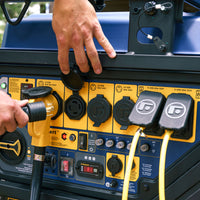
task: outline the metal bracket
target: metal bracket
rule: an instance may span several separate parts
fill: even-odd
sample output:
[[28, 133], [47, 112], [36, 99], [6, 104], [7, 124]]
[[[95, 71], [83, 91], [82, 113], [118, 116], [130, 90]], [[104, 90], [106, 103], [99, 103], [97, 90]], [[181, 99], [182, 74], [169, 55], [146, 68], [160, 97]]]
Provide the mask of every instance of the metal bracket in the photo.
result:
[[[130, 4], [129, 37], [129, 44], [128, 51], [134, 52], [137, 54], [152, 54], [165, 55], [173, 51], [174, 35], [175, 23], [182, 21], [182, 17], [184, 1], [182, 0], [168, 0], [167, 2], [164, 0], [146, 1], [148, 0], [129, 0]], [[144, 36], [146, 41], [142, 42], [138, 39], [142, 36]], [[159, 31], [160, 35], [157, 35]], [[151, 9], [155, 8], [155, 10]]]

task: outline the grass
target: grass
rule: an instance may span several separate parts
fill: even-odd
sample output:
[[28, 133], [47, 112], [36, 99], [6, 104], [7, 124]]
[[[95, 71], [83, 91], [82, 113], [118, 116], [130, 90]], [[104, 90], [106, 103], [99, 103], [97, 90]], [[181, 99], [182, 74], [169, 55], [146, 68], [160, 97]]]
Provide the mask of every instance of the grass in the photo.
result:
[[4, 30], [5, 29], [5, 25], [0, 25], [0, 48], [2, 43]]

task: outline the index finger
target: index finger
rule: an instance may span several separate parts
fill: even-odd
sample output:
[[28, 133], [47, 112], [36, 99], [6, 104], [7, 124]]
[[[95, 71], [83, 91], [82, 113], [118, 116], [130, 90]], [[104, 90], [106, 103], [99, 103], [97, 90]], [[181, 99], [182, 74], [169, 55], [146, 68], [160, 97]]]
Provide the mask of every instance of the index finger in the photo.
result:
[[22, 128], [23, 127], [28, 123], [29, 119], [28, 115], [20, 108], [22, 107], [17, 106], [15, 111], [14, 116], [18, 126], [20, 127], [18, 128]]
[[94, 32], [94, 36], [97, 40], [99, 43], [103, 48], [106, 52], [110, 58], [114, 58], [116, 57], [116, 53], [114, 49], [104, 34], [100, 25], [99, 23], [99, 26], [95, 27]]
[[58, 50], [58, 60], [61, 71], [65, 74], [68, 74], [70, 72], [69, 61], [69, 47], [68, 47], [63, 43], [62, 42], [62, 41], [57, 40]]

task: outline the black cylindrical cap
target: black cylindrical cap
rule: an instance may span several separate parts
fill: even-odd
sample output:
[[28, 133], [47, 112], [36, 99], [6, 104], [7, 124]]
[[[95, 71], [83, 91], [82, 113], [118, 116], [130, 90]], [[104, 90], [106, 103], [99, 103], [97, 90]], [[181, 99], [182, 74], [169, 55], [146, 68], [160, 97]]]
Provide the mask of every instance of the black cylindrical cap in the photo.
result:
[[24, 111], [29, 117], [29, 122], [32, 122], [44, 120], [46, 119], [46, 108], [44, 102], [40, 101], [41, 102], [30, 103], [26, 105], [26, 106], [22, 108]]

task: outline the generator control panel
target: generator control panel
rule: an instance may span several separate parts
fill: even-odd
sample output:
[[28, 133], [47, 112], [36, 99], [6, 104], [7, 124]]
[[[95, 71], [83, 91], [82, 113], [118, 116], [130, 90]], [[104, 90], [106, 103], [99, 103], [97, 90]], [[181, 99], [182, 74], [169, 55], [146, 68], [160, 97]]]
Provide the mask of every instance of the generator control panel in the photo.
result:
[[[69, 51], [69, 63], [71, 71], [76, 74], [70, 79], [61, 73], [58, 61], [58, 51], [55, 35], [52, 29], [52, 15], [33, 15], [24, 19], [17, 26], [7, 25], [0, 53], [0, 91], [4, 91], [14, 99], [21, 100], [25, 99], [29, 96], [29, 102], [37, 100], [38, 90], [46, 88], [51, 95], [45, 102], [45, 111], [48, 116], [44, 121], [30, 122], [23, 128], [18, 128], [12, 133], [7, 132], [0, 137], [0, 199], [10, 199], [25, 200], [30, 199], [30, 184], [32, 180], [40, 179], [41, 200], [128, 200], [165, 200], [159, 196], [164, 193], [166, 200], [200, 200], [200, 122], [200, 70], [199, 66], [200, 54], [200, 18], [199, 12], [193, 13], [183, 13], [184, 0], [159, 0], [153, 1], [129, 0], [130, 12], [101, 12], [97, 14], [100, 23], [105, 34], [117, 53], [116, 58], [110, 59], [99, 44], [94, 41], [104, 71], [98, 75], [93, 72], [92, 67], [88, 73], [82, 73], [77, 66], [73, 51]], [[36, 160], [40, 160], [44, 165], [37, 171], [35, 167]], [[35, 154], [36, 146], [42, 151], [43, 155]], [[38, 135], [44, 130], [46, 131], [41, 140]], [[39, 95], [43, 101], [46, 97]], [[36, 130], [32, 135], [33, 126]], [[105, 1], [90, 1], [104, 3]]]
[[[196, 86], [189, 87], [183, 84], [146, 83], [104, 80], [86, 80], [79, 92], [74, 92], [66, 87], [59, 78], [24, 76], [10, 76], [5, 74], [1, 76], [0, 80], [1, 90], [6, 91], [11, 97], [19, 100], [23, 98], [23, 91], [32, 87], [46, 86], [50, 87], [59, 94], [63, 101], [63, 111], [61, 115], [51, 122], [51, 127], [49, 132], [50, 138], [50, 146], [46, 148], [44, 172], [44, 180], [50, 180], [56, 183], [60, 187], [70, 184], [77, 184], [81, 187], [91, 187], [97, 189], [103, 193], [112, 192], [105, 199], [111, 199], [113, 194], [122, 192], [124, 177], [131, 143], [138, 128], [138, 126], [131, 124], [128, 119], [130, 113], [141, 94], [145, 91], [160, 93], [167, 99], [172, 95], [179, 94], [187, 94], [191, 98], [193, 102], [185, 128], [180, 131], [175, 131], [170, 140], [167, 154], [166, 169], [179, 165], [180, 159], [184, 160], [185, 154], [196, 146], [200, 142], [199, 124], [198, 126], [199, 113], [200, 87]], [[155, 124], [146, 130], [139, 140], [136, 151], [130, 177], [129, 193], [135, 195], [149, 187], [149, 180], [157, 180], [159, 169], [160, 152], [164, 131]], [[18, 129], [12, 133], [8, 133], [1, 137], [0, 155], [1, 163], [1, 173], [8, 174], [15, 174], [16, 177], [30, 176], [32, 171], [32, 163], [33, 149], [31, 145], [31, 139], [26, 128]], [[166, 115], [170, 116], [172, 120], [181, 116], [186, 110], [185, 106], [181, 102], [182, 99], [175, 99], [168, 107]], [[144, 98], [137, 107], [140, 113], [145, 115], [153, 111], [155, 102]], [[159, 119], [156, 119], [158, 125]]]

